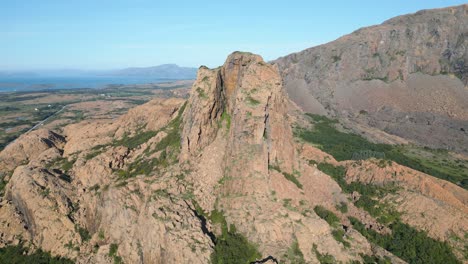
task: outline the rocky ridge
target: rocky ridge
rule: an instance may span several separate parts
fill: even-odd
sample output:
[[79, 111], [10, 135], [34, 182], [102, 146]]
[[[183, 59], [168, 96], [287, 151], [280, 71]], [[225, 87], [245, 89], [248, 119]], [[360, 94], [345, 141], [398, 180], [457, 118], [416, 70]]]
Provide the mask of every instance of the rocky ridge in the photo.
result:
[[[79, 263], [210, 263], [220, 243], [226, 237], [226, 229], [253, 245], [258, 252], [252, 263], [319, 263], [320, 258], [327, 257], [341, 262], [362, 261], [364, 256], [388, 257], [394, 263], [405, 263], [401, 259], [373, 243], [352, 227], [348, 216], [355, 217], [371, 229], [384, 234], [392, 232], [355, 203], [359, 195], [345, 193], [337, 182], [309, 161], [323, 161], [347, 167], [346, 181], [382, 185], [392, 182], [404, 188], [384, 197], [402, 213], [403, 221], [429, 233], [434, 239], [449, 240], [450, 231], [459, 235], [468, 231], [465, 222], [467, 195], [464, 189], [396, 164], [383, 169], [370, 161], [360, 163], [338, 162], [329, 155], [295, 138], [292, 127], [304, 122], [304, 115], [287, 97], [276, 65], [265, 63], [260, 56], [237, 51], [228, 57], [224, 65], [216, 69], [200, 68], [188, 101], [177, 99], [157, 99], [131, 110], [114, 122], [86, 121], [66, 127], [62, 135], [49, 131], [40, 130], [24, 135], [0, 153], [0, 171], [10, 176], [0, 208], [0, 242], [2, 246], [21, 243], [73, 259]], [[338, 216], [335, 223], [326, 222], [315, 209], [318, 205]], [[425, 210], [431, 218], [413, 218]], [[463, 248], [460, 242], [450, 242], [454, 247]], [[346, 212], [337, 209], [344, 204], [348, 207]], [[418, 207], [411, 201], [424, 201]], [[447, 222], [447, 214], [456, 218]]]

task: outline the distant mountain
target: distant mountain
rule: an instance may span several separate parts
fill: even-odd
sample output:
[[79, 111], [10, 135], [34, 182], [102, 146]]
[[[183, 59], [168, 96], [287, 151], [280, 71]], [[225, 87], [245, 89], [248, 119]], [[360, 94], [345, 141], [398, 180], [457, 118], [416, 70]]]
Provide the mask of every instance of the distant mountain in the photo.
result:
[[159, 78], [164, 79], [196, 79], [197, 68], [181, 67], [175, 64], [164, 64], [159, 66], [147, 67], [135, 67], [118, 70], [110, 72], [110, 75], [125, 76], [150, 76]]
[[33, 72], [22, 72], [4, 71], [0, 71], [0, 77], [26, 77], [26, 76], [30, 77], [37, 76], [37, 73]]
[[197, 68], [181, 67], [175, 64], [163, 64], [163, 65], [148, 67], [136, 67], [114, 70], [99, 70], [101, 71], [93, 70], [64, 69], [50, 70], [24, 71], [0, 71], [0, 77], [75, 77], [79, 76], [84, 77], [109, 76], [127, 76], [150, 77], [161, 79], [196, 79]]

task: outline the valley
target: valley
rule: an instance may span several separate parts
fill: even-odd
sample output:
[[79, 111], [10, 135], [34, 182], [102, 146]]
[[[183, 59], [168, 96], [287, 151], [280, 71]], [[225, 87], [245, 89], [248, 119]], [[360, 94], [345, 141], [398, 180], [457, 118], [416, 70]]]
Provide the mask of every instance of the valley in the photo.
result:
[[130, 108], [144, 103], [156, 97], [168, 97], [187, 96], [185, 90], [189, 89], [191, 81], [180, 81], [173, 83], [152, 84], [144, 85], [118, 85], [100, 89], [75, 89], [53, 90], [33, 92], [5, 92], [1, 94], [0, 101], [0, 150], [20, 135], [31, 129], [40, 122], [39, 126], [51, 129], [58, 129], [68, 124], [75, 123], [87, 119], [113, 119], [127, 112]]

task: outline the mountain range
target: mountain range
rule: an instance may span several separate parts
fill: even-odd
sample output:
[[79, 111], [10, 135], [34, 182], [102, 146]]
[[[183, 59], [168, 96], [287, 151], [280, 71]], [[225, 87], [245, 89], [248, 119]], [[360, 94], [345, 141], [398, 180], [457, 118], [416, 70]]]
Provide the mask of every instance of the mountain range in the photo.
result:
[[75, 70], [71, 69], [57, 70], [44, 70], [21, 72], [23, 71], [6, 71], [0, 72], [0, 76], [7, 77], [81, 77], [98, 77], [102, 76], [109, 77], [117, 76], [140, 77], [151, 77], [159, 79], [170, 79], [174, 80], [185, 79], [194, 79], [196, 76], [197, 68], [181, 67], [175, 64], [163, 64], [163, 65], [148, 67], [136, 67], [113, 70]]

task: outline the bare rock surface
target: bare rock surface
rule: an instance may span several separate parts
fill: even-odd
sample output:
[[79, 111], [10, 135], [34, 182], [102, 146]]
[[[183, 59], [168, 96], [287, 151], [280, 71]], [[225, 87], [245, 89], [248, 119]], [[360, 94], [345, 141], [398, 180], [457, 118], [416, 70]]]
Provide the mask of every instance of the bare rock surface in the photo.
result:
[[425, 10], [391, 19], [379, 25], [363, 28], [329, 43], [308, 49], [279, 58], [274, 62], [278, 65], [288, 96], [307, 112], [330, 115], [351, 120], [355, 123], [372, 127], [417, 143], [432, 147], [445, 148], [467, 153], [468, 137], [467, 131], [468, 119], [468, 30], [468, 4], [440, 9]]
[[[215, 211], [223, 213], [227, 225], [256, 247], [265, 263], [297, 263], [287, 255], [299, 250], [305, 263], [319, 263], [319, 257], [328, 255], [338, 262], [362, 261], [362, 255], [389, 257], [393, 263], [405, 263], [400, 259], [372, 243], [352, 227], [348, 217], [353, 216], [378, 233], [387, 234], [392, 232], [366, 211], [354, 205], [353, 201], [359, 199], [360, 193], [346, 194], [333, 178], [319, 170], [313, 160], [347, 168], [346, 180], [376, 185], [395, 184], [400, 190], [383, 198], [396, 207], [404, 222], [427, 232], [432, 237], [447, 241], [457, 248], [464, 247], [449, 235], [466, 233], [467, 191], [454, 185], [396, 164], [381, 168], [374, 160], [359, 162], [338, 162], [331, 155], [294, 138], [292, 126], [304, 122], [303, 113], [289, 99], [284, 89], [277, 65], [265, 63], [260, 56], [243, 52], [233, 52], [221, 67], [214, 69], [200, 68], [189, 99], [157, 99], [135, 108], [115, 120], [88, 120], [65, 127], [62, 135], [46, 130], [33, 131], [21, 137], [0, 153], [0, 171], [11, 174], [0, 204], [0, 246], [22, 243], [32, 248], [39, 248], [81, 263], [208, 263], [225, 226], [208, 218]], [[337, 223], [330, 224], [314, 212], [315, 206], [321, 206], [337, 215]], [[397, 136], [387, 136], [389, 142], [406, 142]], [[371, 129], [361, 128], [378, 137], [380, 132]], [[347, 213], [338, 209], [342, 204], [347, 204]], [[350, 244], [341, 243], [337, 233]]]

